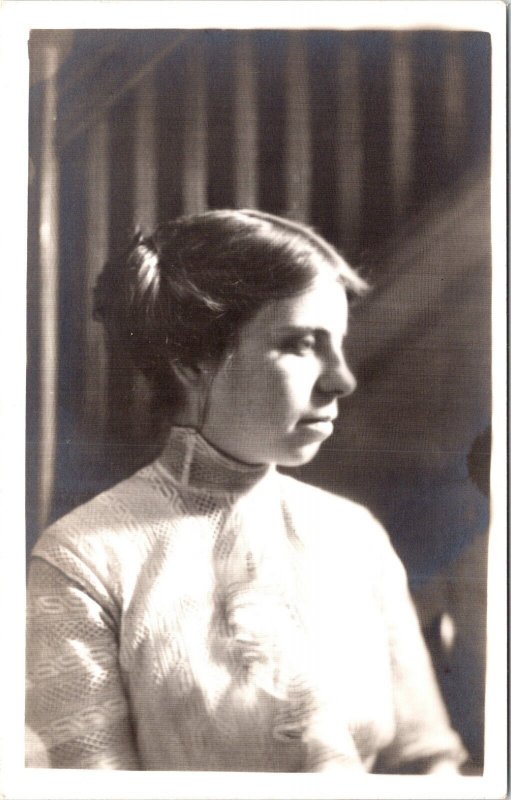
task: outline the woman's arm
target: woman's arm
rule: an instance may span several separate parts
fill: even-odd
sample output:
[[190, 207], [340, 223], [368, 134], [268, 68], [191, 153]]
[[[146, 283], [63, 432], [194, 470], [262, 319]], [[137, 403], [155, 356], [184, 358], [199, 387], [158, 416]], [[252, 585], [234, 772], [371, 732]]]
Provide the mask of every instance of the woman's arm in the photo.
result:
[[422, 636], [418, 619], [409, 591], [405, 570], [386, 538], [380, 562], [380, 586], [382, 607], [386, 622], [389, 640], [396, 733], [394, 740], [380, 755], [376, 768], [378, 772], [429, 773], [444, 771], [456, 772], [467, 756], [459, 736], [452, 730], [436, 680], [430, 657]]
[[[93, 591], [88, 591], [84, 580], [70, 578], [66, 572], [37, 557], [32, 560], [29, 577], [27, 612], [27, 700], [26, 721], [28, 730], [26, 760], [27, 766], [40, 766], [43, 754], [51, 767], [71, 768], [140, 769], [134, 739], [128, 703], [118, 664], [118, 635], [116, 623], [110, 611], [95, 598]], [[47, 753], [41, 754], [41, 742]], [[39, 742], [38, 748], [33, 748], [33, 742]]]

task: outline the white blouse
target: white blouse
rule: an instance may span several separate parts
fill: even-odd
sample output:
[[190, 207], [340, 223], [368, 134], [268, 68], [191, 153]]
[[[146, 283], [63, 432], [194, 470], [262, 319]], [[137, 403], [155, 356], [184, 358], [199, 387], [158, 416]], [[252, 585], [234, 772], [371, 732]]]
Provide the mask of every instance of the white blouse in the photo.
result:
[[[407, 587], [405, 572], [382, 528], [364, 507], [282, 475], [272, 468], [242, 465], [222, 455], [190, 428], [174, 428], [159, 460], [70, 513], [44, 532], [34, 548], [28, 580], [27, 726], [33, 740], [41, 742], [52, 767], [164, 770], [317, 771], [335, 767], [365, 771], [423, 771], [441, 761], [460, 764], [466, 756], [458, 735], [450, 729]], [[27, 766], [41, 764], [37, 750], [27, 746]]]

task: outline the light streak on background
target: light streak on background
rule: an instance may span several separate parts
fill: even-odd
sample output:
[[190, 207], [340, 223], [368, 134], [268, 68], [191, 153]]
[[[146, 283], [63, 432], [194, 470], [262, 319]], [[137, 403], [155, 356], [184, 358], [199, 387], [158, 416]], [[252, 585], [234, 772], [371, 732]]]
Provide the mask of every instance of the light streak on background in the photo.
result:
[[286, 96], [287, 100], [286, 117], [286, 158], [285, 171], [286, 193], [286, 209], [289, 217], [308, 222], [310, 210], [311, 163], [310, 118], [308, 75], [305, 46], [302, 33], [294, 33], [290, 35], [286, 67]]
[[50, 45], [45, 50], [43, 63], [44, 75], [44, 93], [42, 115], [42, 130], [39, 237], [41, 280], [40, 319], [41, 365], [40, 378], [41, 384], [40, 395], [39, 490], [38, 510], [40, 528], [46, 524], [52, 500], [56, 442], [56, 426], [58, 351], [58, 302], [59, 268], [58, 240], [59, 230], [59, 164], [56, 149], [56, 123], [58, 103], [57, 86], [58, 50], [56, 44]]
[[257, 105], [257, 74], [255, 69], [253, 48], [248, 36], [243, 36], [236, 42], [235, 57], [236, 70], [235, 79], [235, 99], [234, 114], [235, 136], [234, 147], [235, 199], [237, 207], [248, 208], [257, 206], [258, 194], [257, 131], [258, 120]]
[[337, 202], [339, 207], [339, 227], [356, 247], [360, 238], [361, 189], [363, 162], [363, 139], [360, 96], [359, 56], [357, 49], [351, 42], [347, 42], [340, 50], [338, 68], [338, 104], [335, 124], [336, 138], [335, 143], [337, 180], [336, 185]]
[[189, 48], [186, 67], [186, 82], [187, 88], [186, 101], [186, 111], [184, 127], [184, 141], [185, 145], [183, 171], [183, 209], [185, 214], [199, 213], [207, 208], [207, 120], [204, 53], [201, 48]]
[[406, 39], [400, 32], [395, 35], [391, 64], [391, 94], [392, 163], [394, 196], [397, 210], [401, 211], [406, 208], [409, 197], [409, 185], [412, 173], [412, 158], [414, 139], [414, 125], [413, 92], [411, 69], [411, 54]]

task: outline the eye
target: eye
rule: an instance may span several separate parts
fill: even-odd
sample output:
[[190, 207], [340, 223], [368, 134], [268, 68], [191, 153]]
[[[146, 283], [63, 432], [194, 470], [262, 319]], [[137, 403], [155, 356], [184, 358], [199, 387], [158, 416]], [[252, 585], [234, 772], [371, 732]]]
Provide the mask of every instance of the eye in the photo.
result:
[[308, 334], [291, 337], [284, 342], [283, 347], [283, 351], [299, 355], [306, 355], [315, 350], [317, 345], [316, 338], [313, 333], [308, 333]]

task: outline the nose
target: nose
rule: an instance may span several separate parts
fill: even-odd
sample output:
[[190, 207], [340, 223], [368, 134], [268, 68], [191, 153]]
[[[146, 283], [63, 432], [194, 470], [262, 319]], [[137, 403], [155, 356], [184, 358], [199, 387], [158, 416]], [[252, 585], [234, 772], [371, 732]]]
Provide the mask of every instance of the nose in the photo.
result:
[[330, 359], [325, 363], [323, 371], [318, 382], [318, 387], [320, 392], [326, 395], [333, 395], [339, 397], [345, 397], [351, 394], [355, 391], [357, 384], [356, 378], [349, 368], [342, 352], [332, 353]]

